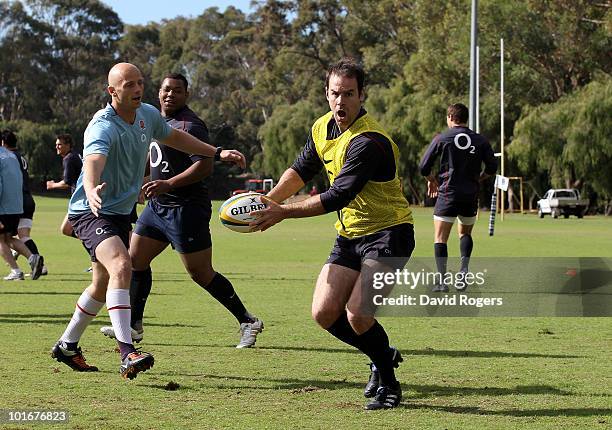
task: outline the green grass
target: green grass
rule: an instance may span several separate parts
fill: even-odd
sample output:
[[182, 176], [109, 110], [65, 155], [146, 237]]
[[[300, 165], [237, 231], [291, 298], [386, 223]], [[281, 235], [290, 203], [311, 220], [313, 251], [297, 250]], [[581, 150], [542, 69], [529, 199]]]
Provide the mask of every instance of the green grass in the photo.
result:
[[[126, 383], [118, 375], [119, 362], [113, 343], [96, 332], [109, 321], [104, 309], [81, 340], [88, 361], [102, 370], [94, 374], [79, 374], [50, 359], [48, 352], [70, 319], [76, 299], [88, 282], [88, 258], [77, 240], [59, 236], [58, 229], [66, 208], [66, 200], [38, 198], [33, 235], [45, 257], [50, 274], [38, 281], [0, 282], [0, 338], [4, 340], [0, 362], [0, 408], [66, 409], [71, 415], [70, 422], [56, 427], [79, 429], [251, 428], [288, 429], [311, 428], [536, 429], [603, 429], [611, 426], [611, 323], [607, 318], [383, 318], [393, 344], [403, 351], [405, 361], [398, 371], [405, 397], [398, 410], [368, 413], [363, 410], [362, 390], [368, 374], [367, 358], [345, 346], [317, 327], [310, 317], [310, 302], [314, 282], [334, 240], [333, 215], [304, 220], [290, 220], [262, 234], [242, 235], [223, 229], [215, 219], [212, 223], [216, 268], [230, 278], [248, 308], [267, 324], [254, 349], [236, 351], [237, 325], [231, 316], [189, 280], [176, 255], [169, 250], [154, 262], [154, 288], [146, 312], [144, 349], [156, 354], [155, 368]], [[475, 256], [612, 256], [610, 244], [611, 219], [596, 217], [540, 220], [534, 215], [512, 215], [497, 223], [496, 237], [487, 237], [487, 212], [474, 229]], [[416, 256], [429, 256], [433, 251], [431, 209], [416, 209], [415, 214]], [[449, 245], [451, 255], [458, 255], [458, 241], [454, 236]], [[170, 381], [181, 385], [175, 392], [164, 389]]]

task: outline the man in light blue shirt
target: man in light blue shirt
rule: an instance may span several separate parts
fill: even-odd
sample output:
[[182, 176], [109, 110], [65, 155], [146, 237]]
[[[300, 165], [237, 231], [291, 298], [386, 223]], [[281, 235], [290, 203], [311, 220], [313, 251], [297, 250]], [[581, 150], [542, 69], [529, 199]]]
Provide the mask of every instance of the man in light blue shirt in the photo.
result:
[[[21, 170], [20, 163], [14, 153], [1, 146], [0, 147], [0, 254], [11, 268], [11, 273], [2, 279], [9, 281], [24, 279], [24, 274], [19, 267], [11, 251], [11, 247], [28, 258], [33, 274], [35, 267], [39, 275], [43, 262], [39, 259], [33, 259], [30, 250], [20, 240], [13, 238], [17, 233], [20, 218], [23, 212], [23, 178]], [[32, 276], [35, 279], [39, 276]]]
[[[83, 159], [90, 155], [103, 155], [106, 159], [105, 165], [100, 177], [100, 183], [106, 184], [103, 194], [103, 202], [98, 213], [113, 215], [129, 215], [138, 197], [143, 180], [148, 150], [148, 144], [152, 139], [165, 140], [169, 136], [171, 128], [163, 118], [156, 108], [148, 104], [143, 103], [136, 111], [135, 121], [131, 124], [126, 123], [110, 104], [96, 113], [86, 129], [84, 136], [84, 145]], [[69, 209], [69, 215], [78, 215], [91, 211], [83, 183], [84, 175], [81, 171], [75, 191], [70, 200]], [[124, 162], [129, 159], [129, 163]]]
[[109, 71], [108, 90], [113, 102], [93, 116], [84, 134], [84, 165], [69, 205], [69, 219], [77, 236], [91, 255], [93, 271], [92, 283], [83, 293], [77, 302], [75, 313], [64, 333], [51, 351], [52, 357], [78, 371], [98, 371], [97, 367], [87, 364], [77, 344], [86, 327], [106, 303], [121, 354], [120, 374], [125, 378], [132, 379], [140, 372], [151, 368], [154, 363], [153, 355], [134, 349], [131, 336], [129, 287], [131, 276], [131, 260], [127, 249], [131, 227], [129, 214], [137, 200], [143, 179], [149, 143], [154, 139], [166, 145], [187, 153], [204, 155], [245, 167], [245, 158], [239, 151], [212, 147], [185, 132], [170, 127], [155, 107], [141, 102], [145, 81], [137, 67], [128, 63], [118, 63]]
[[14, 154], [3, 147], [0, 147], [0, 254], [11, 268], [11, 272], [3, 279], [8, 280], [24, 280], [24, 275], [17, 264], [11, 252], [10, 246], [12, 241], [12, 236], [16, 234], [20, 216], [23, 211], [22, 178], [19, 162]]
[[[29, 165], [27, 160], [21, 153], [17, 145], [18, 140], [16, 134], [10, 130], [4, 130], [1, 135], [2, 146], [14, 154], [19, 162], [23, 180], [22, 183], [23, 207], [17, 229], [17, 237], [27, 248], [30, 252], [25, 256], [33, 269], [30, 276], [32, 280], [36, 280], [42, 275], [47, 273], [43, 257], [39, 252], [37, 245], [31, 237], [31, 232], [36, 205], [30, 190], [28, 169]], [[19, 253], [15, 250], [12, 254], [16, 261]], [[13, 271], [7, 278], [15, 277]]]
[[14, 154], [3, 146], [0, 146], [0, 215], [20, 215], [23, 211], [22, 176], [19, 162]]

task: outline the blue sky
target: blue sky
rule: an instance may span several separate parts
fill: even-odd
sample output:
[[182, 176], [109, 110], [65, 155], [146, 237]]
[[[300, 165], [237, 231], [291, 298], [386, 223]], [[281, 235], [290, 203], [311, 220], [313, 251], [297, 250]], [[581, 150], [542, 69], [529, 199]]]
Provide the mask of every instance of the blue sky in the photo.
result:
[[152, 21], [158, 22], [165, 18], [169, 20], [178, 16], [193, 17], [200, 15], [204, 10], [210, 7], [218, 7], [219, 11], [223, 11], [229, 6], [233, 6], [240, 9], [246, 13], [250, 13], [250, 0], [235, 0], [231, 1], [221, 0], [177, 0], [173, 1], [151, 0], [142, 1], [120, 0], [101, 0], [106, 4], [110, 6], [119, 16], [124, 23], [129, 24], [145, 24]]

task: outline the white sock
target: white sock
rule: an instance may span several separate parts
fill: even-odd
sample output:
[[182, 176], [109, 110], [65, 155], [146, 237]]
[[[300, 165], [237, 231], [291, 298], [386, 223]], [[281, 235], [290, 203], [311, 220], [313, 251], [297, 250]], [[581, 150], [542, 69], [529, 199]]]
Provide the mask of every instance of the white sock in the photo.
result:
[[60, 340], [71, 343], [77, 343], [80, 339], [86, 328], [103, 306], [105, 304], [94, 299], [85, 290], [77, 301], [77, 302], [75, 311], [64, 333], [61, 337]]
[[125, 289], [108, 289], [106, 296], [106, 303], [109, 315], [117, 341], [128, 344], [132, 344], [131, 329], [130, 325], [131, 319], [131, 311], [129, 290]]

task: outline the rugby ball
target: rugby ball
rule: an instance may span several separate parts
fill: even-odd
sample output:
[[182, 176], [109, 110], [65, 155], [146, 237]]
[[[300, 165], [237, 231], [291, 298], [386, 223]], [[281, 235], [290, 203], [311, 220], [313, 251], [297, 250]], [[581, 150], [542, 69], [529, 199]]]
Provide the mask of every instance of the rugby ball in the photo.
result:
[[224, 202], [219, 209], [219, 218], [222, 224], [230, 230], [242, 233], [247, 233], [252, 232], [248, 224], [256, 219], [250, 213], [267, 207], [265, 201], [266, 197], [262, 194], [251, 192], [234, 195]]

